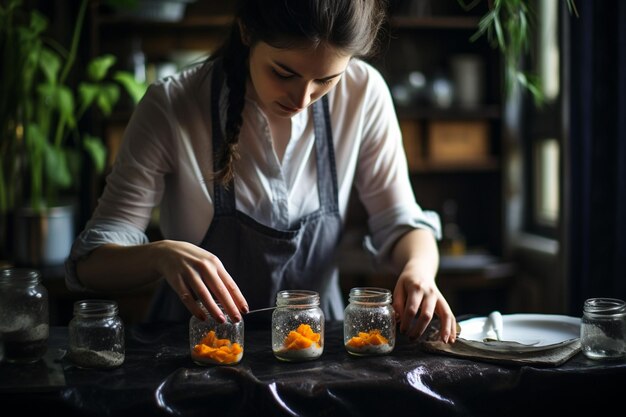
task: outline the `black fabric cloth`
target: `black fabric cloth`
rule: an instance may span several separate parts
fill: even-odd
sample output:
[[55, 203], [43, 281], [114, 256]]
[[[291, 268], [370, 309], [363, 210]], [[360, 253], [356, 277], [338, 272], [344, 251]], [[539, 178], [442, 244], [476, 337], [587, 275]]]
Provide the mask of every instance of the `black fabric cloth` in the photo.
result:
[[[237, 366], [205, 367], [194, 364], [190, 357], [187, 323], [152, 323], [128, 328], [126, 333], [126, 357], [123, 366], [112, 370], [87, 370], [74, 367], [65, 356], [55, 362], [62, 371], [64, 383], [53, 383], [40, 364], [16, 366], [4, 363], [0, 365], [0, 401], [4, 415], [30, 415], [35, 412], [56, 415], [131, 416], [156, 415], [199, 416], [426, 416], [473, 416], [581, 415], [586, 411], [595, 416], [619, 406], [626, 383], [626, 360], [611, 362], [594, 362], [579, 354], [559, 367], [504, 366], [427, 353], [400, 335], [395, 350], [385, 357], [353, 357], [344, 349], [342, 322], [326, 322], [324, 353], [320, 359], [308, 362], [288, 363], [277, 360], [271, 352], [270, 327], [246, 327], [243, 359]], [[57, 359], [67, 347], [67, 327], [52, 327], [48, 356]]]

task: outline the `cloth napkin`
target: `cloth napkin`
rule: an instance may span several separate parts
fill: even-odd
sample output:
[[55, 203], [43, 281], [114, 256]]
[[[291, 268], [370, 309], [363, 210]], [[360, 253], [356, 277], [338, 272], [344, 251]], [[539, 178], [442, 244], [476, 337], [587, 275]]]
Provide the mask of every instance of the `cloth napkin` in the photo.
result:
[[439, 338], [439, 331], [432, 325], [418, 343], [419, 347], [426, 351], [474, 360], [488, 362], [505, 364], [553, 367], [561, 365], [577, 354], [581, 349], [579, 339], [575, 339], [544, 349], [508, 349], [504, 346], [498, 350], [493, 350], [493, 344], [498, 342], [490, 342], [491, 349], [485, 344], [478, 342], [465, 340], [458, 336], [454, 344], [443, 343]]

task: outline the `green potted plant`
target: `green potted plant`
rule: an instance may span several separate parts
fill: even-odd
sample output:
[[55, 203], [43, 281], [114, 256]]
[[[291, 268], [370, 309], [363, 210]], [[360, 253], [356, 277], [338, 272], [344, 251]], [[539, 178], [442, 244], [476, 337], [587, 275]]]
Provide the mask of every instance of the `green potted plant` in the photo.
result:
[[[123, 88], [136, 103], [145, 91], [145, 85], [135, 82], [133, 75], [122, 71], [109, 74], [116, 60], [111, 54], [94, 58], [86, 65], [82, 81], [70, 81], [69, 74], [75, 67], [80, 36], [89, 0], [81, 1], [69, 48], [64, 47], [47, 36], [47, 19], [35, 10], [27, 11], [21, 0], [8, 0], [5, 6], [0, 6], [0, 59], [5, 63], [0, 81], [3, 93], [0, 99], [0, 147], [2, 151], [0, 162], [0, 212], [5, 220], [10, 213], [14, 214], [14, 259], [17, 263], [56, 264], [61, 262], [69, 250], [67, 242], [60, 244], [49, 240], [53, 238], [63, 238], [71, 244], [74, 230], [58, 229], [61, 216], [70, 217], [64, 222], [73, 227], [74, 220], [71, 208], [63, 198], [75, 194], [80, 184], [82, 164], [87, 154], [97, 174], [105, 169], [106, 149], [101, 139], [79, 128], [79, 123], [92, 109], [108, 117], [118, 101]], [[12, 240], [5, 235], [3, 241], [6, 246]], [[49, 249], [56, 253], [47, 257], [44, 252]], [[35, 237], [35, 242], [24, 240], [28, 236]]]

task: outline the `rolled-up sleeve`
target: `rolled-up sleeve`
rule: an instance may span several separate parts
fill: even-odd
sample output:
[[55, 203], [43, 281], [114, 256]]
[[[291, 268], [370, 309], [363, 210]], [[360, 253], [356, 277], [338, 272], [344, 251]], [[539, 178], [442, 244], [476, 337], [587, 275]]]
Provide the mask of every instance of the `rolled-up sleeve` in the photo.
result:
[[149, 243], [149, 239], [143, 231], [132, 224], [107, 220], [101, 220], [95, 221], [91, 220], [87, 225], [74, 242], [70, 254], [65, 263], [65, 280], [67, 288], [71, 291], [89, 291], [80, 282], [77, 276], [76, 269], [76, 263], [82, 258], [88, 255], [94, 250], [102, 245], [111, 243], [124, 246], [129, 246]]
[[385, 265], [390, 259], [390, 253], [394, 245], [402, 235], [416, 228], [431, 230], [436, 239], [441, 239], [441, 225], [439, 216], [435, 211], [425, 210], [417, 203], [410, 178], [399, 125], [389, 90], [379, 73], [371, 71], [367, 93], [367, 103], [363, 127], [363, 139], [359, 153], [356, 182], [360, 198], [368, 212], [368, 223], [370, 235], [365, 238], [364, 246], [374, 256], [377, 263]]
[[437, 240], [441, 239], [441, 224], [439, 215], [435, 211], [423, 210], [416, 205], [411, 207], [402, 206], [398, 207], [393, 207], [370, 218], [368, 222], [370, 234], [366, 236], [363, 243], [365, 248], [373, 257], [376, 262], [381, 265], [387, 265], [392, 248], [401, 236], [414, 229], [426, 229], [431, 231]]

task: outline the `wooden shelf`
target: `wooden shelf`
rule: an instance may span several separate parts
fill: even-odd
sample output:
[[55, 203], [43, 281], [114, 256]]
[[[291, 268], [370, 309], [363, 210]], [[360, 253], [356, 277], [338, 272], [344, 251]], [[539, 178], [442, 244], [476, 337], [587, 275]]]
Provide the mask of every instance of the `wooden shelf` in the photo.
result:
[[447, 30], [451, 29], [468, 30], [475, 30], [478, 28], [479, 20], [477, 17], [459, 16], [425, 17], [416, 17], [394, 16], [389, 19], [390, 27], [401, 29], [436, 29]]
[[501, 111], [499, 106], [493, 105], [489, 105], [475, 109], [466, 109], [455, 107], [447, 109], [441, 109], [433, 107], [397, 107], [397, 114], [400, 119], [411, 119], [418, 120], [422, 119], [435, 120], [465, 120], [488, 119], [495, 120], [501, 118]]
[[454, 162], [441, 162], [425, 160], [422, 161], [417, 165], [411, 168], [411, 174], [426, 173], [444, 173], [467, 172], [497, 172], [500, 168], [500, 162], [498, 158], [494, 157], [490, 157], [482, 160], [473, 160]]
[[98, 17], [98, 24], [103, 28], [113, 27], [118, 28], [128, 27], [157, 30], [170, 29], [182, 30], [187, 29], [224, 29], [230, 26], [233, 21], [233, 16], [226, 15], [214, 16], [190, 16], [176, 22], [160, 21], [155, 21], [143, 19], [127, 17], [123, 17], [112, 15], [106, 15]]

